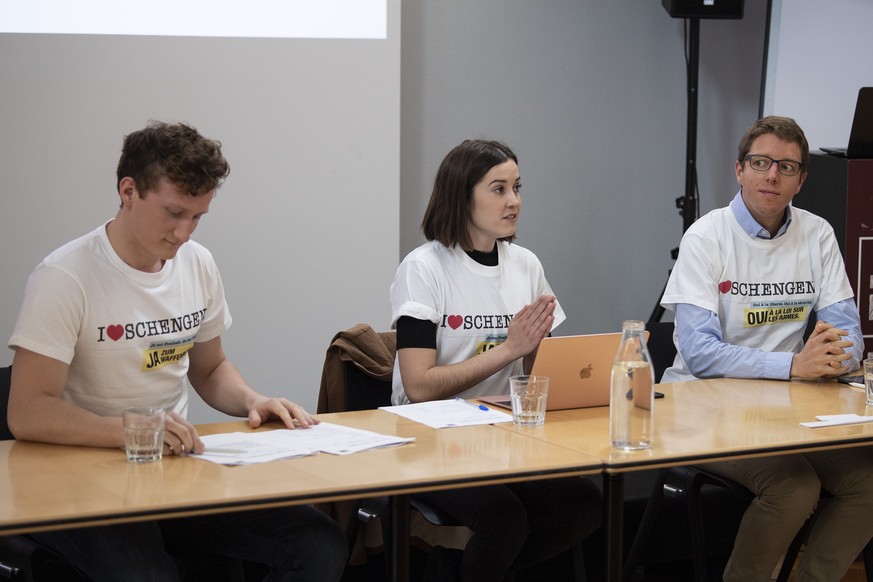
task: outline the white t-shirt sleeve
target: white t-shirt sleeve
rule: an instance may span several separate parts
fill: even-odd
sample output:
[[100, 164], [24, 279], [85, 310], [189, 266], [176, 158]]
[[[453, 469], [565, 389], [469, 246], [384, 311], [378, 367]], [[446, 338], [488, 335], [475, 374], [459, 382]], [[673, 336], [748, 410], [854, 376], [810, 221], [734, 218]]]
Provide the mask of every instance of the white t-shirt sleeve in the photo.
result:
[[430, 266], [419, 260], [404, 260], [398, 268], [389, 293], [392, 310], [391, 328], [394, 329], [399, 318], [403, 316], [439, 323], [442, 314], [437, 307], [443, 303], [440, 299], [441, 280], [437, 278]]
[[681, 242], [680, 253], [669, 278], [661, 303], [664, 307], [675, 311], [675, 305], [682, 303], [693, 305], [718, 314], [718, 284], [722, 268], [718, 243], [713, 237], [707, 236], [702, 232], [700, 220], [686, 232]]
[[83, 291], [75, 279], [62, 269], [41, 264], [31, 275], [28, 281], [18, 318], [8, 345], [14, 349], [20, 347], [68, 364], [72, 361], [78, 336], [81, 329], [86, 303]]
[[846, 299], [852, 299], [854, 295], [846, 271], [845, 265], [832, 227], [827, 223], [821, 220], [817, 244], [821, 250], [822, 270], [822, 278], [820, 288], [820, 294], [814, 309], [818, 311]]
[[204, 278], [204, 287], [209, 290], [209, 308], [198, 332], [196, 343], [205, 342], [211, 340], [225, 332], [231, 326], [232, 320], [226, 299], [223, 285], [219, 270], [210, 251], [204, 247], [198, 245], [199, 256], [201, 263], [200, 268]]

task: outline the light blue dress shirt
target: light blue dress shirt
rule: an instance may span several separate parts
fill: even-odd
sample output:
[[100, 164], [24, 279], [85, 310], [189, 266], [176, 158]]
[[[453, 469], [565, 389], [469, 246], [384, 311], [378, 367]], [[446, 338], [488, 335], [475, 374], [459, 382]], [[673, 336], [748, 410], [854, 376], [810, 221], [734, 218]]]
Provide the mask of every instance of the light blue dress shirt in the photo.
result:
[[[675, 324], [679, 350], [691, 373], [698, 378], [722, 377], [745, 378], [789, 379], [793, 352], [769, 352], [758, 349], [724, 343], [718, 314], [697, 306], [685, 303], [675, 304]], [[849, 349], [853, 357], [847, 361], [843, 371], [848, 372], [858, 368], [863, 350], [863, 339], [857, 323], [857, 309], [852, 299], [845, 299], [817, 311], [817, 319], [849, 332], [848, 338], [855, 345]], [[741, 227], [749, 236], [766, 239], [777, 238], [786, 232], [791, 222], [791, 207], [786, 207], [786, 219], [774, 237], [755, 220], [738, 193], [731, 202], [729, 206]]]

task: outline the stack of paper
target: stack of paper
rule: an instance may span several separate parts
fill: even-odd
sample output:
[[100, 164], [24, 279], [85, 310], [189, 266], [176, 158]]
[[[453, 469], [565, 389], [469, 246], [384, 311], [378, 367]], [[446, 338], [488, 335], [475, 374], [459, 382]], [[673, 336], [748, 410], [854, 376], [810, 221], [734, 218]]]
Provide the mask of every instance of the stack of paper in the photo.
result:
[[834, 415], [816, 415], [817, 421], [805, 422], [799, 423], [803, 426], [811, 428], [816, 428], [860, 423], [873, 422], [873, 416], [863, 416], [855, 414], [838, 414]]
[[440, 400], [404, 405], [381, 407], [380, 409], [402, 416], [434, 428], [444, 428], [508, 422], [513, 420], [511, 415], [498, 411], [486, 406], [460, 399]]
[[319, 452], [340, 455], [350, 454], [366, 450], [410, 442], [415, 439], [380, 434], [368, 431], [323, 422], [309, 428], [283, 429], [249, 433], [240, 432], [209, 435], [201, 437], [206, 447], [206, 451], [195, 458], [227, 465], [240, 465], [258, 463], [309, 455]]

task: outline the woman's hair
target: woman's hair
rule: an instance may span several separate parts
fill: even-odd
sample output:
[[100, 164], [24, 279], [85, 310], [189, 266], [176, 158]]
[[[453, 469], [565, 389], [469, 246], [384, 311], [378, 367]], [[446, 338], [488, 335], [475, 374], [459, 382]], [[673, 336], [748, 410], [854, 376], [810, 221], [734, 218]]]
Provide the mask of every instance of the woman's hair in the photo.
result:
[[[437, 172], [431, 197], [421, 225], [426, 239], [430, 241], [436, 240], [448, 247], [456, 244], [466, 250], [471, 250], [473, 245], [469, 235], [468, 226], [471, 212], [473, 189], [493, 167], [511, 160], [518, 164], [517, 158], [510, 148], [501, 142], [484, 140], [466, 140], [449, 152], [443, 160]], [[510, 242], [515, 239], [514, 235], [500, 239]]]
[[215, 191], [229, 174], [229, 166], [221, 152], [221, 143], [204, 137], [193, 127], [181, 123], [169, 124], [161, 122], [150, 122], [147, 127], [127, 135], [124, 139], [122, 152], [117, 169], [117, 186], [124, 177], [132, 177], [140, 194], [156, 190], [161, 179], [166, 179], [190, 196], [197, 196]]
[[809, 157], [809, 146], [804, 133], [797, 123], [791, 117], [769, 116], [760, 119], [753, 123], [746, 131], [739, 143], [737, 161], [742, 165], [746, 157], [749, 153], [752, 145], [757, 138], [763, 135], [771, 134], [784, 141], [797, 144], [800, 148], [801, 158], [802, 171], [807, 168]]

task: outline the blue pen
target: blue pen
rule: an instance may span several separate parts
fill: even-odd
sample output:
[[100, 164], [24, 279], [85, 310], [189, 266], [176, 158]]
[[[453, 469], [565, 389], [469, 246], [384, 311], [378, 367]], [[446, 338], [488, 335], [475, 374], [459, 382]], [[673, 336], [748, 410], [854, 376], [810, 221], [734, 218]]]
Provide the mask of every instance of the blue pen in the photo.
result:
[[486, 406], [483, 404], [477, 404], [470, 402], [467, 401], [459, 397], [455, 397], [455, 400], [462, 403], [478, 408], [480, 410], [485, 411], [489, 411], [490, 409]]

